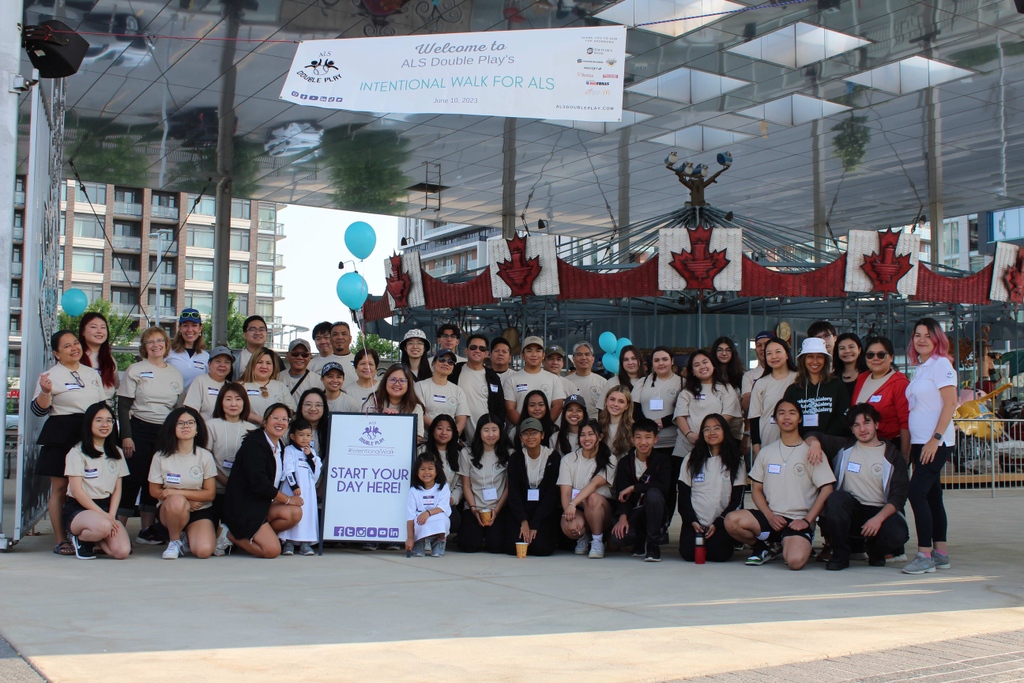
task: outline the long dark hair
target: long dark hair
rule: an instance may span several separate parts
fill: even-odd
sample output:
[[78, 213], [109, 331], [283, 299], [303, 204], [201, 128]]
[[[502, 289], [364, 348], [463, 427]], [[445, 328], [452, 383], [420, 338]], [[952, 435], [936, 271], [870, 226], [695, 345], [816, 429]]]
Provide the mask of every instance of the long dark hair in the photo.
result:
[[459, 456], [460, 452], [459, 435], [454, 418], [447, 414], [438, 414], [433, 420], [427, 432], [424, 443], [424, 452], [440, 461], [442, 457], [436, 442], [434, 432], [437, 425], [441, 423], [448, 423], [452, 432], [452, 438], [448, 445], [444, 457], [453, 473], [459, 471]]
[[626, 345], [619, 351], [619, 361], [618, 384], [632, 389], [632, 380], [624, 368], [623, 359], [626, 352], [632, 352], [637, 359], [638, 363], [638, 378], [642, 379], [645, 375], [644, 368], [645, 365], [639, 349], [634, 345]]
[[[728, 384], [740, 390], [744, 371], [737, 347], [731, 338], [727, 336], [721, 336], [715, 340], [710, 348], [712, 364], [715, 368], [718, 381], [723, 384]], [[718, 348], [721, 344], [729, 347], [731, 352], [731, 360], [723, 365], [718, 359]]]
[[83, 353], [80, 362], [91, 367], [91, 361], [88, 351], [88, 345], [84, 337], [84, 331], [87, 324], [96, 319], [102, 320], [107, 329], [107, 339], [99, 346], [98, 355], [99, 368], [94, 368], [100, 373], [103, 387], [114, 387], [117, 381], [117, 366], [110, 348], [110, 329], [109, 324], [104, 315], [98, 312], [87, 312], [82, 317], [79, 324], [78, 336], [83, 349]]
[[499, 439], [493, 448], [499, 463], [504, 466], [508, 463], [512, 450], [512, 443], [506, 431], [504, 421], [499, 417], [488, 413], [480, 417], [477, 423], [473, 439], [470, 446], [472, 465], [478, 469], [482, 468], [481, 462], [484, 451], [481, 432], [483, 427], [488, 424], [495, 424], [499, 429]]
[[[595, 476], [603, 472], [606, 480], [608, 480], [608, 474], [607, 469], [611, 463], [612, 453], [609, 447], [604, 440], [604, 433], [598, 421], [594, 419], [591, 419], [580, 425], [580, 431], [587, 426], [591, 427], [597, 436], [598, 440], [594, 474]], [[615, 482], [608, 481], [610, 484]], [[582, 445], [580, 449], [582, 453]]]
[[247, 420], [251, 410], [251, 408], [246, 389], [240, 384], [233, 382], [225, 382], [218, 393], [212, 415], [213, 418], [225, 419], [225, 415], [223, 407], [224, 397], [229, 390], [242, 398], [243, 402], [243, 408], [242, 412], [239, 416], [242, 421]]
[[325, 392], [322, 389], [314, 387], [304, 391], [299, 400], [296, 414], [302, 416], [302, 404], [309, 395], [315, 395], [320, 398], [323, 404], [323, 414], [316, 427], [318, 445], [321, 451], [320, 455], [324, 459], [328, 446], [328, 425], [329, 427], [328, 402]]
[[712, 353], [701, 349], [697, 349], [691, 353], [687, 361], [685, 374], [683, 378], [683, 389], [687, 390], [695, 397], [701, 393], [702, 382], [695, 374], [693, 367], [696, 358], [703, 356], [712, 364], [713, 372], [710, 379], [712, 387], [718, 384], [727, 384], [719, 377], [719, 373], [715, 370], [714, 359]]
[[773, 337], [765, 344], [765, 372], [761, 377], [771, 375], [772, 369], [767, 361], [767, 351], [768, 345], [773, 344], [779, 345], [785, 350], [787, 358], [786, 361], [786, 366], [792, 373], [798, 370], [797, 366], [792, 354], [789, 344], [784, 340], [778, 337]]
[[161, 426], [154, 444], [154, 452], [167, 456], [176, 453], [178, 448], [178, 440], [176, 434], [177, 421], [184, 415], [192, 417], [196, 422], [196, 435], [194, 439], [194, 446], [204, 448], [208, 447], [209, 440], [208, 431], [204, 420], [198, 411], [189, 406], [181, 406], [170, 413]]
[[[521, 419], [525, 420], [529, 416], [528, 409], [529, 402], [532, 396], [539, 395], [543, 400], [545, 408], [545, 413], [540, 419], [543, 429], [542, 445], [549, 447], [551, 446], [551, 437], [558, 430], [551, 416], [550, 405], [546, 394], [540, 390], [533, 390], [528, 392], [524, 400], [522, 415]], [[513, 439], [513, 445], [518, 448], [521, 442], [519, 436], [518, 428]]]
[[422, 405], [414, 390], [415, 380], [411, 371], [407, 366], [397, 364], [389, 367], [384, 376], [380, 381], [375, 394], [377, 412], [381, 412], [390, 406], [390, 399], [387, 392], [387, 383], [392, 375], [401, 372], [407, 381], [407, 389], [402, 402], [400, 410], [401, 414], [413, 414], [417, 405]]
[[704, 469], [708, 459], [712, 456], [710, 448], [704, 437], [703, 430], [708, 421], [716, 421], [723, 431], [724, 440], [719, 449], [719, 456], [730, 473], [730, 479], [734, 481], [743, 461], [740, 444], [732, 434], [729, 424], [722, 415], [714, 413], [708, 415], [702, 420], [698, 434], [698, 438], [689, 456], [688, 469], [691, 480], [699, 475]]
[[589, 421], [589, 417], [587, 407], [582, 400], [569, 402], [567, 399], [563, 406], [561, 414], [559, 418], [558, 435], [555, 444], [555, 449], [561, 454], [565, 454], [570, 452], [570, 445], [568, 440], [569, 426], [566, 422], [565, 416], [569, 405], [576, 405], [580, 407], [583, 413], [583, 418], [579, 425], [580, 428]]
[[111, 430], [110, 434], [105, 438], [102, 453], [95, 448], [91, 426], [93, 420], [100, 411], [107, 411], [114, 420], [116, 428], [116, 418], [112, 410], [106, 402], [102, 401], [93, 404], [88, 407], [84, 414], [81, 433], [81, 442], [80, 447], [83, 453], [92, 458], [98, 458], [104, 455], [108, 458], [118, 460], [123, 457], [117, 446], [117, 428]]
[[859, 349], [859, 354], [855, 364], [858, 373], [864, 372], [868, 369], [864, 355], [866, 349], [865, 345], [857, 334], [851, 332], [847, 332], [838, 336], [833, 351], [833, 375], [841, 378], [845, 368], [845, 362], [840, 359], [838, 351], [840, 342], [851, 340], [855, 342]]
[[439, 490], [445, 486], [447, 482], [445, 474], [439, 458], [428, 453], [423, 453], [416, 457], [411, 472], [411, 486], [425, 491], [425, 484], [419, 479], [418, 470], [421, 465], [425, 463], [433, 464], [435, 468], [435, 481]]

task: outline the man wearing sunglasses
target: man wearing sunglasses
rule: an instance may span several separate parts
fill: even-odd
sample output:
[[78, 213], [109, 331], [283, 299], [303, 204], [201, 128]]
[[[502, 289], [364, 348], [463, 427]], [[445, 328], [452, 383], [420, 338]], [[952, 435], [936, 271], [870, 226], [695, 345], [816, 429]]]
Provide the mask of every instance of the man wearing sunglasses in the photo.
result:
[[466, 348], [467, 360], [457, 364], [454, 371], [449, 378], [450, 382], [457, 384], [465, 392], [469, 414], [463, 439], [468, 443], [473, 437], [476, 423], [482, 415], [489, 413], [506, 419], [506, 412], [502, 379], [498, 373], [484, 365], [489, 354], [487, 337], [478, 333], [468, 335]]
[[311, 354], [311, 346], [309, 342], [303, 339], [295, 339], [289, 345], [286, 359], [289, 365], [288, 372], [278, 374], [279, 378], [288, 388], [291, 395], [297, 401], [307, 389], [322, 388], [322, 383], [318, 381], [318, 375], [309, 369]]
[[[268, 338], [268, 327], [264, 319], [259, 314], [247, 317], [243, 323], [243, 335], [246, 343], [245, 347], [235, 352], [232, 377], [237, 381], [242, 377], [252, 355], [266, 347]], [[283, 372], [286, 368], [284, 362], [275, 351], [274, 356], [277, 360], [279, 373]]]
[[467, 398], [463, 390], [456, 384], [448, 380], [457, 363], [455, 353], [448, 349], [440, 349], [434, 358], [431, 378], [417, 382], [414, 391], [424, 407], [424, 426], [428, 431], [434, 418], [442, 414], [446, 414], [454, 418], [459, 434], [464, 431], [469, 413]]

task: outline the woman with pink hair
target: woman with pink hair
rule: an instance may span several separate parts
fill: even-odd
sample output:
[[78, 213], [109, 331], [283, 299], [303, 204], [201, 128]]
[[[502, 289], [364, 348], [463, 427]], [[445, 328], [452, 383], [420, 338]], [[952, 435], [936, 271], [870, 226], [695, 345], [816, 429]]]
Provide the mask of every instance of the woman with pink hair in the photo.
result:
[[917, 556], [901, 570], [908, 574], [924, 574], [951, 567], [946, 545], [947, 519], [942, 497], [941, 473], [952, 452], [954, 441], [953, 415], [957, 404], [957, 376], [949, 354], [949, 341], [936, 319], [924, 318], [915, 323], [912, 341], [908, 349], [908, 357], [916, 370], [906, 390], [909, 407], [909, 425], [913, 471], [910, 483], [909, 498], [914, 514], [918, 545]]

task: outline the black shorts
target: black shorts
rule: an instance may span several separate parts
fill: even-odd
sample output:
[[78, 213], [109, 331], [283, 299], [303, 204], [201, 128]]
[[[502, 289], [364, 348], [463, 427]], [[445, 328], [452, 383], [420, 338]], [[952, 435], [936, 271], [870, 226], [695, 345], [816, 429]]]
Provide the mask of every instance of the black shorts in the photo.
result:
[[186, 528], [193, 523], [205, 519], [210, 520], [215, 531], [216, 529], [218, 521], [216, 517], [216, 512], [212, 506], [199, 510], [190, 512], [189, 520], [186, 525]]
[[[749, 510], [758, 522], [762, 532], [758, 539], [768, 544], [779, 542], [788, 537], [795, 536], [805, 538], [809, 543], [813, 544], [814, 534], [814, 524], [804, 531], [797, 531], [792, 529], [787, 526], [780, 531], [775, 531], [771, 526], [766, 516], [758, 509]], [[792, 519], [787, 518], [787, 523], [793, 521]]]
[[[63, 507], [61, 517], [64, 528], [68, 534], [70, 534], [71, 522], [77, 515], [87, 510], [73, 497], [69, 496]], [[110, 505], [110, 497], [102, 499], [94, 499], [93, 502], [103, 510], [108, 512]]]

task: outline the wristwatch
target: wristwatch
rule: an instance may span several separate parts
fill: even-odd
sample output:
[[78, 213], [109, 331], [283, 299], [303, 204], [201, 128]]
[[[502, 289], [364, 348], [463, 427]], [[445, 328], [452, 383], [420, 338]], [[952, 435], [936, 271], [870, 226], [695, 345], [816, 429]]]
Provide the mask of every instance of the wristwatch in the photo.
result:
[[941, 433], [937, 432], [933, 434], [933, 438], [940, 442], [943, 440], [943, 436]]

